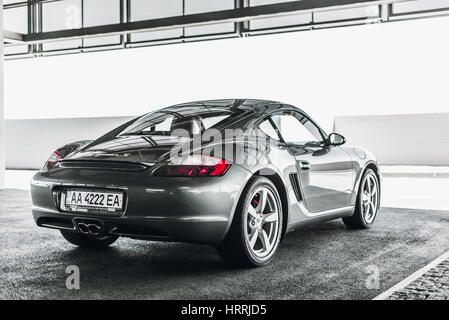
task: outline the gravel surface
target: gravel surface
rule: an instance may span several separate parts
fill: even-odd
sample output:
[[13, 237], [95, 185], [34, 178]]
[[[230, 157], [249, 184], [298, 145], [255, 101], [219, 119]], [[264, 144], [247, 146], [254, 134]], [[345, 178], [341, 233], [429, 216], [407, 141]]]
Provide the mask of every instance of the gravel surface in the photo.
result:
[[[56, 230], [38, 228], [32, 219], [29, 191], [7, 189], [0, 192], [0, 299], [9, 299], [210, 299], [371, 299], [425, 265], [449, 249], [449, 212], [382, 208], [374, 227], [369, 230], [350, 231], [338, 220], [312, 227], [302, 228], [288, 235], [271, 265], [256, 269], [238, 269], [226, 266], [209, 246], [174, 243], [147, 242], [121, 238], [108, 250], [98, 252], [79, 249], [66, 242]], [[67, 276], [66, 267], [76, 265], [80, 270], [80, 290], [68, 290], [65, 285]]]

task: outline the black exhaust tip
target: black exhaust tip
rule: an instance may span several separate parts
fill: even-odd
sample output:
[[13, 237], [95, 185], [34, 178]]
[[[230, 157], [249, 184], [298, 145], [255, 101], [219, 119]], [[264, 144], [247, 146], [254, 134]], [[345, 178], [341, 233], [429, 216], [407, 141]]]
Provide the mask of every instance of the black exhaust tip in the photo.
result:
[[93, 235], [97, 236], [101, 234], [102, 228], [100, 226], [93, 224], [89, 224], [88, 227], [89, 233]]
[[78, 223], [77, 226], [80, 231], [85, 234], [89, 234], [90, 232], [89, 228], [86, 224], [82, 223]]
[[103, 226], [101, 221], [92, 219], [78, 218], [73, 218], [73, 223], [78, 231], [84, 234], [96, 237], [101, 236], [103, 235], [104, 231]]

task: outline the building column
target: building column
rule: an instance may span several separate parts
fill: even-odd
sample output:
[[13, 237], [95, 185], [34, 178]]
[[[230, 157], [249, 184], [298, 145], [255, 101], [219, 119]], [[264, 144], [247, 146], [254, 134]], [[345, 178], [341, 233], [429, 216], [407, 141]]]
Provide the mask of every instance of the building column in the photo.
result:
[[5, 189], [5, 129], [4, 106], [4, 68], [3, 64], [4, 58], [3, 18], [3, 0], [0, 0], [0, 189]]

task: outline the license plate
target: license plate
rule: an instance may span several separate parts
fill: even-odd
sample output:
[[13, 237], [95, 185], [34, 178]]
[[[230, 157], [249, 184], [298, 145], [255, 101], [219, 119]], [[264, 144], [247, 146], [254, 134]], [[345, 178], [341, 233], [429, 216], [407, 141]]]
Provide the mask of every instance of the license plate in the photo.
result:
[[123, 210], [123, 193], [113, 192], [80, 191], [78, 190], [67, 190], [65, 197], [65, 205], [75, 211], [85, 211], [86, 208], [99, 209], [110, 211], [119, 211]]

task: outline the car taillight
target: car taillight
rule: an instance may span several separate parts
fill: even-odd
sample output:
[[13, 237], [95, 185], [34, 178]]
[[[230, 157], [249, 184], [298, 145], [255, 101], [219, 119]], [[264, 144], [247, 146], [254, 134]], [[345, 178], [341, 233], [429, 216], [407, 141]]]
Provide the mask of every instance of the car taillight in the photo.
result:
[[62, 157], [58, 152], [54, 151], [50, 156], [46, 163], [48, 167], [54, 167]]
[[157, 176], [166, 176], [189, 177], [221, 176], [226, 173], [231, 164], [225, 160], [209, 156], [201, 155], [192, 155], [194, 156], [189, 156], [170, 163], [157, 169], [154, 174]]

